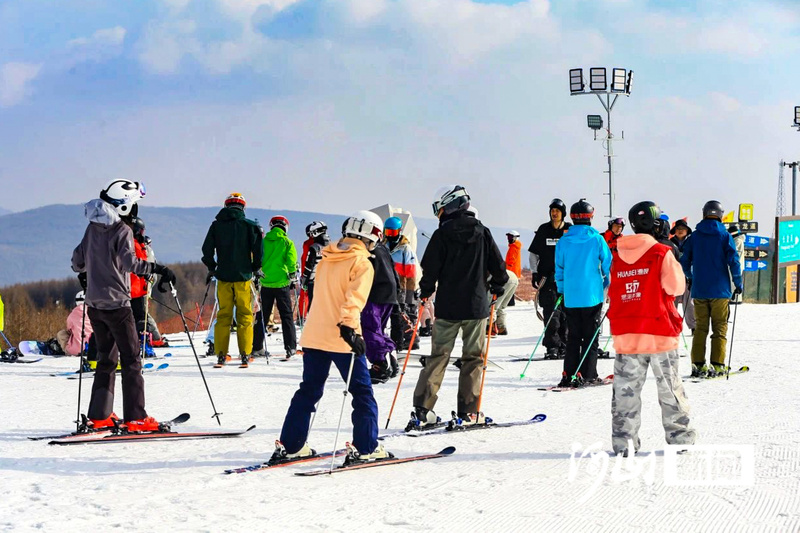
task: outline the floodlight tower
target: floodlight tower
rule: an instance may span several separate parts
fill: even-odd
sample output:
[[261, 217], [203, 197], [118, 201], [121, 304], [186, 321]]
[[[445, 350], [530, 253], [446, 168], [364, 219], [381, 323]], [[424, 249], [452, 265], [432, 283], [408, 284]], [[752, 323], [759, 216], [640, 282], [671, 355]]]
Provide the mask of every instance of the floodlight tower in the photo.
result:
[[[570, 79], [570, 95], [580, 95], [595, 94], [607, 113], [607, 119], [605, 145], [608, 164], [609, 200], [609, 217], [614, 218], [613, 167], [613, 135], [611, 127], [611, 112], [620, 95], [630, 96], [632, 81], [633, 71], [620, 68], [613, 68], [611, 86], [607, 84], [606, 67], [592, 67], [590, 71], [589, 91], [585, 91], [585, 84], [582, 68], [571, 69], [569, 73]], [[603, 127], [602, 118], [598, 115], [588, 115], [587, 120], [588, 127], [596, 131]]]

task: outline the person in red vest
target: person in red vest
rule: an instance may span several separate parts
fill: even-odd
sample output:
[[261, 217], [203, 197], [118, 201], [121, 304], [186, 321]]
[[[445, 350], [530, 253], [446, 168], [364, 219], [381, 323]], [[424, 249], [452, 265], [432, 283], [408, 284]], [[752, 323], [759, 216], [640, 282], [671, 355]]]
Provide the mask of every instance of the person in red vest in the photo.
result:
[[693, 445], [697, 435], [690, 425], [689, 405], [685, 395], [679, 370], [678, 341], [682, 326], [682, 320], [674, 305], [674, 298], [685, 291], [685, 277], [670, 248], [657, 242], [655, 237], [661, 212], [656, 204], [646, 201], [635, 204], [629, 212], [629, 222], [636, 235], [620, 237], [617, 241], [617, 254], [612, 262], [608, 316], [616, 353], [612, 401], [612, 444], [614, 453], [626, 456], [640, 448], [638, 433], [641, 423], [641, 391], [646, 379], [647, 369], [651, 368], [655, 377], [666, 440], [668, 444]]
[[625, 224], [623, 217], [617, 217], [608, 221], [608, 229], [602, 234], [612, 253], [617, 253], [617, 240], [622, 234]]

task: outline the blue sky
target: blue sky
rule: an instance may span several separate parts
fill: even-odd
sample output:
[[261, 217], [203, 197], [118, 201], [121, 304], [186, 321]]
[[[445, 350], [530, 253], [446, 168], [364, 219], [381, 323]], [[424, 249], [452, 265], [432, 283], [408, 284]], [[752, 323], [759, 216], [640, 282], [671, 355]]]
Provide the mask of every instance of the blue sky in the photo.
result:
[[463, 0], [7, 0], [0, 5], [0, 206], [17, 210], [53, 203], [79, 203], [93, 196], [106, 180], [121, 176], [144, 180], [150, 205], [217, 205], [230, 190], [241, 191], [255, 206], [343, 213], [388, 202], [428, 215], [431, 194], [442, 184], [458, 182], [466, 185], [487, 224], [535, 228], [546, 215], [546, 206], [555, 195], [570, 203], [586, 196], [606, 216], [604, 149], [585, 126], [585, 115], [603, 111], [595, 98], [569, 96], [567, 72], [571, 67], [618, 66], [635, 70], [633, 95], [619, 102], [613, 118], [616, 136], [625, 131], [625, 141], [616, 145], [616, 213], [624, 215], [636, 200], [654, 199], [671, 215], [697, 220], [702, 203], [713, 197], [729, 205], [751, 201], [761, 221], [773, 215], [779, 159], [800, 159], [800, 135], [789, 127], [794, 105], [800, 105], [796, 59], [800, 46], [800, 8], [795, 2], [588, 0], [473, 1]]

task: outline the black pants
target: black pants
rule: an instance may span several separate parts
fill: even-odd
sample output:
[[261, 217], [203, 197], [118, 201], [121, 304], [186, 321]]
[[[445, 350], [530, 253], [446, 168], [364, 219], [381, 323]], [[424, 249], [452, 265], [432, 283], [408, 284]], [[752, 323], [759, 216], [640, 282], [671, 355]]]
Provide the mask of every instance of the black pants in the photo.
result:
[[141, 334], [144, 330], [145, 316], [147, 316], [147, 332], [151, 334], [153, 340], [157, 341], [161, 339], [161, 336], [152, 314], [147, 313], [146, 304], [146, 296], [131, 299], [131, 307], [135, 321], [137, 330]]
[[[599, 334], [596, 334], [600, 324], [602, 303], [592, 307], [574, 308], [566, 308], [565, 312], [569, 330], [566, 353], [564, 361], [564, 370], [569, 377], [575, 375], [578, 370], [586, 381], [597, 378], [597, 357], [599, 338]], [[578, 366], [585, 353], [586, 355], [583, 363]]]
[[543, 343], [546, 349], [553, 349], [558, 350], [566, 347], [568, 326], [564, 310], [563, 299], [556, 309], [556, 304], [559, 296], [554, 278], [551, 274], [547, 279], [545, 283], [541, 288], [539, 294], [539, 302], [543, 309], [543, 316], [546, 323], [550, 322], [544, 334]]
[[140, 345], [131, 308], [127, 307], [110, 310], [100, 310], [89, 307], [87, 313], [93, 328], [98, 354], [98, 361], [94, 377], [90, 402], [87, 416], [91, 419], [101, 420], [109, 417], [113, 410], [117, 363], [122, 364], [123, 414], [126, 421], [146, 418], [144, 383], [141, 370]]
[[285, 350], [296, 350], [296, 333], [293, 314], [293, 307], [290, 288], [287, 286], [280, 288], [272, 288], [262, 287], [260, 293], [262, 302], [262, 311], [256, 314], [256, 323], [254, 327], [253, 344], [253, 351], [264, 349], [264, 311], [270, 312], [276, 303], [281, 320], [281, 327], [284, 345]]
[[[390, 337], [396, 346], [398, 350], [402, 350], [407, 349], [411, 339], [413, 326], [416, 324], [418, 310], [416, 305], [412, 304], [398, 304], [393, 306], [390, 318]], [[404, 313], [407, 318], [402, 318]]]

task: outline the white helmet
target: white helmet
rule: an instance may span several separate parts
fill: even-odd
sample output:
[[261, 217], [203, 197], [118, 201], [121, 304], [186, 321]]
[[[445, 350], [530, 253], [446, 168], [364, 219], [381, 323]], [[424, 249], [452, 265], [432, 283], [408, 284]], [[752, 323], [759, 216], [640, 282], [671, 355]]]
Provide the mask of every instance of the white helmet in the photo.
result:
[[306, 233], [308, 237], [312, 238], [323, 235], [327, 232], [328, 228], [325, 222], [319, 221], [314, 221], [306, 227]]
[[134, 207], [138, 201], [146, 195], [144, 184], [125, 179], [115, 179], [108, 183], [104, 189], [100, 192], [100, 199], [112, 205], [120, 216], [127, 216], [133, 214], [135, 217]]
[[438, 217], [441, 210], [444, 209], [444, 214], [451, 214], [461, 209], [465, 209], [469, 207], [470, 197], [465, 188], [459, 185], [449, 185], [441, 188], [436, 192], [432, 206], [434, 215]]
[[383, 222], [379, 216], [375, 213], [370, 211], [363, 210], [355, 213], [344, 221], [342, 228], [343, 236], [364, 239], [376, 244], [381, 238], [383, 230]]
[[82, 290], [77, 293], [75, 297], [75, 301], [76, 305], [81, 303], [85, 301], [85, 291]]
[[505, 235], [510, 235], [514, 237], [518, 238], [520, 237], [520, 233], [519, 232], [515, 230], [511, 230]]

